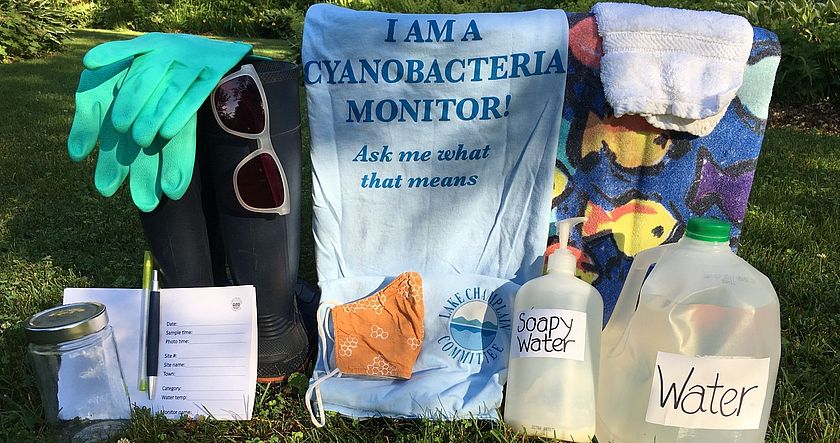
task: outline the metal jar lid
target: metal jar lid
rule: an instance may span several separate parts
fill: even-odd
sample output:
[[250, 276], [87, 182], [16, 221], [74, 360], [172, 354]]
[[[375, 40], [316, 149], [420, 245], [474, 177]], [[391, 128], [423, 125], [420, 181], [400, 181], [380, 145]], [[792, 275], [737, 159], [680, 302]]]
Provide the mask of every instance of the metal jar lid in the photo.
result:
[[81, 338], [100, 331], [109, 325], [105, 306], [99, 303], [91, 302], [82, 302], [58, 306], [45, 310], [34, 315], [25, 321], [23, 325], [26, 337], [32, 344], [56, 344]]

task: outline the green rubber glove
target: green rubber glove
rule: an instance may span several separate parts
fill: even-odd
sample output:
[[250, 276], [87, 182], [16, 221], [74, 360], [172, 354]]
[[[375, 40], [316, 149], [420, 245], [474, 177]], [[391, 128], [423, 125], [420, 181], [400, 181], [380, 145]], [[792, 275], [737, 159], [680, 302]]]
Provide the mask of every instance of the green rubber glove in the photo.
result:
[[91, 153], [98, 138], [100, 146], [94, 182], [98, 192], [107, 197], [113, 195], [125, 179], [130, 175], [130, 192], [135, 205], [143, 211], [151, 211], [159, 204], [162, 193], [176, 200], [184, 195], [192, 177], [195, 155], [196, 112], [224, 74], [252, 50], [250, 45], [215, 41], [193, 35], [152, 33], [126, 41], [115, 41], [102, 44], [89, 51], [83, 60], [87, 68], [82, 74], [76, 96], [76, 112], [68, 143], [69, 156], [77, 162]]
[[84, 58], [84, 66], [89, 69], [97, 69], [130, 57], [134, 59], [115, 101], [112, 114], [113, 127], [120, 133], [131, 131], [134, 142], [143, 147], [149, 147], [157, 135], [167, 139], [174, 138], [188, 122], [207, 98], [221, 78], [245, 56], [251, 52], [251, 46], [246, 44], [217, 41], [193, 35], [179, 34], [150, 33], [130, 40], [108, 42], [91, 49]]
[[188, 187], [192, 174], [195, 152], [195, 115], [191, 118], [180, 132], [169, 141], [158, 137], [148, 146], [143, 148], [136, 144], [129, 134], [120, 134], [113, 128], [111, 116], [115, 98], [123, 84], [131, 63], [130, 58], [93, 70], [83, 70], [76, 94], [76, 109], [68, 141], [68, 153], [72, 160], [80, 161], [89, 156], [99, 138], [100, 146], [94, 181], [96, 189], [104, 196], [111, 197], [129, 174], [132, 200], [138, 208], [146, 212], [153, 210], [159, 204], [162, 192], [173, 199], [181, 198]]
[[68, 152], [72, 160], [78, 162], [87, 157], [93, 149], [99, 136], [105, 115], [109, 110], [116, 94], [123, 81], [131, 63], [131, 59], [125, 59], [96, 70], [83, 70], [75, 96], [76, 106], [72, 125], [68, 139]]

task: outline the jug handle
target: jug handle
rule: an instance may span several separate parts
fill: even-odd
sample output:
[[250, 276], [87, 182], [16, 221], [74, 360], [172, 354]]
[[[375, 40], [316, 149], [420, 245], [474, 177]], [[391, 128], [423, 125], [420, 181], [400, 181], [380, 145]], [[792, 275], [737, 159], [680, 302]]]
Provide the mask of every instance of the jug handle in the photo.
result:
[[663, 254], [674, 248], [677, 244], [667, 244], [641, 251], [635, 256], [611, 316], [602, 333], [602, 347], [608, 356], [619, 343], [624, 335], [637, 306], [641, 288], [649, 268], [660, 260]]

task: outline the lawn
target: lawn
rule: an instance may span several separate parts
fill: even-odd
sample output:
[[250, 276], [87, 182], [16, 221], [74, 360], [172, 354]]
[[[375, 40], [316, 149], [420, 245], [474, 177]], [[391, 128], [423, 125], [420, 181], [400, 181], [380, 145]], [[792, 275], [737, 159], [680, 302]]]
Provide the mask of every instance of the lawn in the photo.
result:
[[[68, 43], [66, 52], [51, 57], [0, 67], [0, 94], [5, 104], [0, 121], [0, 347], [0, 442], [58, 440], [59, 434], [43, 422], [36, 385], [26, 358], [21, 321], [35, 312], [58, 303], [65, 286], [138, 287], [144, 241], [135, 211], [125, 187], [113, 199], [100, 198], [93, 187], [94, 158], [77, 165], [68, 160], [65, 143], [73, 112], [73, 97], [84, 52], [98, 43], [132, 34], [81, 30]], [[767, 441], [840, 443], [840, 252], [840, 183], [840, 137], [773, 127], [767, 133], [751, 197], [739, 254], [768, 276], [777, 288], [782, 307], [783, 353]], [[312, 428], [302, 403], [300, 390], [302, 374], [283, 386], [259, 387], [255, 418], [249, 422], [166, 421], [139, 410], [125, 436], [132, 441], [429, 441], [522, 441], [524, 437], [501, 425], [476, 421], [446, 422], [332, 419], [323, 431]], [[305, 209], [301, 272], [306, 279], [315, 279], [309, 219], [311, 214]], [[255, 41], [263, 54], [282, 57], [292, 53], [277, 42]]]

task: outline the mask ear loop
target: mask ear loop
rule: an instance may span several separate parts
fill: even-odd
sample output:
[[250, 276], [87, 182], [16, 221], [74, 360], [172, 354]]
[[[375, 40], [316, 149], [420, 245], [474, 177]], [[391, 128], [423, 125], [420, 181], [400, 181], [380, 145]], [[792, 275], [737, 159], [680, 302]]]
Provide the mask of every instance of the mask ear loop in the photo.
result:
[[[316, 379], [309, 387], [305, 395], [305, 403], [312, 422], [316, 427], [324, 427], [326, 423], [326, 418], [320, 388], [320, 384], [330, 378], [339, 374], [339, 368], [330, 369], [329, 359], [327, 353], [327, 337], [334, 341], [334, 338], [329, 336], [327, 321], [328, 311], [334, 309], [335, 303], [329, 301], [321, 304], [317, 312], [317, 325], [320, 342], [322, 362], [325, 369], [326, 375]], [[313, 411], [312, 402], [312, 395], [314, 391], [317, 405], [317, 414]]]
[[[314, 381], [307, 390], [305, 397], [305, 401], [312, 423], [319, 428], [324, 427], [326, 423], [326, 417], [319, 385], [323, 382], [339, 373], [339, 369], [335, 368], [326, 375]], [[315, 411], [313, 411], [312, 400], [312, 395], [314, 391], [317, 405]]]

